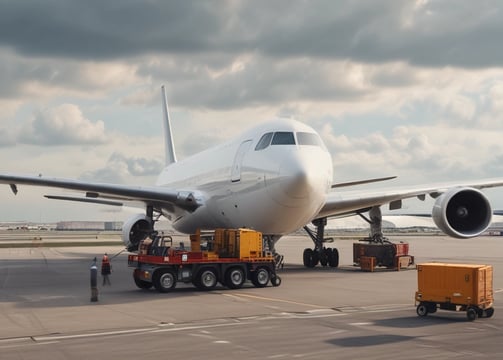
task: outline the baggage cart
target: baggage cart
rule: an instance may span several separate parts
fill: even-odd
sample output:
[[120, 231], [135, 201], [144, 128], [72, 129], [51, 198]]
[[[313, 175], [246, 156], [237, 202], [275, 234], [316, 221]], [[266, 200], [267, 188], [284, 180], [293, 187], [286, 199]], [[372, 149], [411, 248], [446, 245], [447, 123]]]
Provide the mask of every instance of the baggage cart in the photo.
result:
[[490, 317], [494, 314], [493, 301], [493, 268], [489, 265], [463, 264], [431, 263], [417, 264], [418, 288], [415, 295], [416, 309], [418, 316], [423, 317], [435, 313], [437, 309], [455, 311], [465, 311], [468, 320], [472, 321], [479, 317]]

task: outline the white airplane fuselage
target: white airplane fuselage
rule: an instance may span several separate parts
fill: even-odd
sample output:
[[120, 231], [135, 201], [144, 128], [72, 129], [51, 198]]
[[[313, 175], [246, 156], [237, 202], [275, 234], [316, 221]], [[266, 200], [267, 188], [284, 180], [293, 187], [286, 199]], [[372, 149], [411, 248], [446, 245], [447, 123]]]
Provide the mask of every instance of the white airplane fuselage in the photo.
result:
[[231, 141], [223, 144], [167, 166], [160, 175], [156, 185], [190, 191], [196, 195], [196, 200], [203, 205], [192, 212], [175, 208], [163, 208], [163, 215], [172, 221], [173, 227], [179, 232], [192, 233], [199, 229], [231, 228], [246, 227], [272, 235], [283, 235], [299, 229], [312, 220], [324, 204], [326, 196], [332, 183], [332, 163], [330, 155], [316, 132], [308, 126], [294, 120], [280, 119], [261, 124]]

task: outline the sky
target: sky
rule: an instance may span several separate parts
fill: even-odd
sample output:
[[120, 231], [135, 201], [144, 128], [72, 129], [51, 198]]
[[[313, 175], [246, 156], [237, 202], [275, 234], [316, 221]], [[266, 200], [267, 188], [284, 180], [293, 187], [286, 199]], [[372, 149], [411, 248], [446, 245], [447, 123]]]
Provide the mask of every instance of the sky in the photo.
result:
[[[386, 186], [503, 177], [503, 4], [498, 1], [445, 0], [395, 1], [301, 1], [297, 0], [257, 1], [55, 0], [35, 1], [0, 0], [0, 172], [31, 174], [125, 184], [153, 184], [164, 163], [160, 87], [165, 84], [179, 160], [222, 141], [259, 122], [283, 116], [298, 119], [317, 130], [332, 153], [335, 182], [394, 175], [399, 176]], [[46, 200], [42, 195], [54, 194], [57, 190], [20, 186], [16, 197], [6, 185], [0, 189], [0, 221], [124, 220], [124, 213], [105, 206]], [[487, 192], [495, 208], [503, 208], [503, 189]], [[406, 205], [406, 210], [414, 211], [419, 200]]]

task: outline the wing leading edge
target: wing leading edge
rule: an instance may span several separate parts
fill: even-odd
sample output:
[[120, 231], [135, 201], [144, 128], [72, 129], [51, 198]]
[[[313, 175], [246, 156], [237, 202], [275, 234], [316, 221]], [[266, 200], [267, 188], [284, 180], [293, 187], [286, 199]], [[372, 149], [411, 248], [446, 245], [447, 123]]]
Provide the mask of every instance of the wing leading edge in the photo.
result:
[[[87, 202], [107, 203], [97, 199], [110, 199], [131, 202], [135, 201], [150, 204], [163, 204], [167, 206], [174, 206], [189, 211], [193, 211], [200, 206], [202, 200], [190, 191], [181, 191], [160, 187], [154, 187], [134, 186], [87, 182], [76, 180], [56, 178], [48, 178], [41, 176], [33, 176], [9, 174], [0, 174], [0, 183], [9, 184], [13, 192], [17, 194], [17, 185], [25, 185], [58, 188], [76, 191], [84, 192]], [[63, 197], [59, 197], [59, 199], [77, 201], [86, 201], [81, 198]]]
[[316, 217], [320, 218], [352, 214], [365, 211], [375, 206], [381, 206], [386, 204], [390, 204], [390, 210], [401, 208], [401, 200], [416, 197], [421, 200], [425, 199], [426, 195], [436, 198], [451, 189], [467, 187], [479, 190], [487, 188], [498, 187], [503, 186], [503, 179], [499, 178], [497, 179], [491, 179], [460, 183], [446, 183], [412, 187], [401, 187], [392, 189], [388, 188], [384, 188], [379, 190], [363, 191], [330, 192], [327, 196], [325, 204]]

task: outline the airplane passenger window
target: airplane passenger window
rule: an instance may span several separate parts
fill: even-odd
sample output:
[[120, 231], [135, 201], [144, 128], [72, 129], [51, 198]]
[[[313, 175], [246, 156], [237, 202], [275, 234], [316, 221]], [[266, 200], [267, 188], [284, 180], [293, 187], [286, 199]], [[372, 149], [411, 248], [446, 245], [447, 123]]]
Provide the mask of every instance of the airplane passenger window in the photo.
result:
[[322, 144], [321, 140], [317, 134], [313, 133], [301, 132], [297, 132], [297, 140], [299, 145], [305, 145], [322, 146]]
[[264, 134], [258, 142], [255, 148], [256, 152], [258, 150], [261, 150], [267, 148], [270, 144], [273, 134], [271, 131], [270, 133], [268, 133]]
[[295, 145], [295, 140], [294, 136], [292, 132], [275, 132], [272, 141], [272, 145]]

